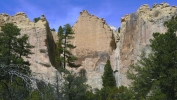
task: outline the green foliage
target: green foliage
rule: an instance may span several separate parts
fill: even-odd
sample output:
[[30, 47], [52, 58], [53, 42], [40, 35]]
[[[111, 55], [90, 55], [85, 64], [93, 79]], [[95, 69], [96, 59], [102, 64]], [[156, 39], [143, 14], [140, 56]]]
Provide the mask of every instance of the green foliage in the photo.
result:
[[34, 22], [37, 23], [40, 19], [40, 17], [36, 17], [38, 18], [34, 18]]
[[165, 22], [164, 25], [165, 26], [168, 28], [168, 32], [173, 33], [177, 31], [177, 23], [176, 25], [177, 21], [177, 17], [172, 17], [172, 19], [168, 21]]
[[103, 88], [100, 90], [96, 89], [95, 92], [94, 99], [92, 100], [134, 100], [132, 98], [132, 94], [131, 93], [126, 87], [122, 86], [121, 87], [117, 88], [119, 87], [107, 87]]
[[86, 80], [87, 80], [85, 76], [81, 76], [75, 73], [67, 71], [66, 69], [65, 71], [65, 75], [64, 79], [65, 79], [62, 89], [62, 93], [64, 94], [64, 99], [69, 100], [82, 100], [84, 97], [84, 100], [89, 100], [90, 96], [86, 96], [88, 95], [92, 95], [93, 94], [89, 91], [91, 91], [89, 86], [85, 84]]
[[132, 86], [131, 88], [134, 94], [134, 98], [141, 100], [147, 99], [152, 100], [173, 100], [177, 99], [177, 84], [176, 86], [177, 78], [177, 62], [176, 64], [177, 58], [177, 51], [176, 53], [177, 47], [177, 37], [175, 33], [177, 29], [177, 20], [176, 22], [177, 17], [176, 17], [171, 20], [165, 23], [164, 25], [167, 26], [168, 30], [165, 34], [155, 33], [153, 35], [154, 38], [150, 40], [150, 45], [152, 52], [149, 54], [145, 54], [147, 53], [143, 52], [137, 64], [131, 66], [131, 68], [128, 72], [128, 78], [132, 80]]
[[120, 31], [121, 27], [118, 28], [118, 33], [120, 33]]
[[116, 49], [116, 44], [115, 39], [113, 34], [112, 33], [112, 37], [110, 43], [110, 44], [112, 51]]
[[[132, 97], [133, 97], [131, 92], [125, 87], [122, 86], [118, 88], [115, 86], [107, 86], [101, 89], [102, 90], [97, 89], [93, 92], [91, 88], [87, 85], [85, 83], [87, 79], [86, 80], [85, 74], [85, 70], [83, 69], [81, 69], [79, 73], [75, 74], [77, 73], [70, 72], [65, 69], [60, 69], [60, 72], [64, 72], [65, 74], [64, 78], [64, 82], [62, 86], [60, 86], [61, 88], [60, 99], [63, 100], [96, 100], [133, 100]], [[110, 65], [110, 63], [108, 60], [107, 64]], [[64, 97], [61, 97], [62, 96]]]
[[0, 73], [0, 96], [1, 98], [10, 100], [15, 99], [22, 99], [28, 96], [29, 92], [28, 88], [30, 83], [29, 80], [28, 76], [32, 75], [31, 74], [31, 70], [29, 68], [30, 63], [29, 62], [24, 60], [23, 57], [28, 57], [29, 54], [33, 54], [32, 53], [30, 49], [34, 47], [27, 42], [29, 36], [25, 35], [20, 35], [20, 30], [18, 27], [11, 23], [6, 23], [5, 25], [1, 27], [2, 31], [3, 32], [0, 32]]
[[79, 75], [85, 77], [86, 77], [86, 70], [83, 68], [79, 70]]
[[57, 31], [53, 28], [49, 30], [53, 31]]
[[103, 85], [102, 83], [103, 87], [116, 87], [116, 83], [115, 78], [113, 74], [113, 71], [111, 67], [110, 62], [108, 59], [107, 62], [104, 68], [104, 73], [102, 77], [102, 79]]
[[30, 49], [34, 47], [32, 46], [28, 43], [28, 36], [26, 34], [21, 36], [20, 33], [20, 29], [18, 27], [11, 23], [8, 23], [3, 26], [2, 27], [2, 32], [0, 34], [0, 56], [1, 60], [0, 58], [1, 63], [6, 64], [4, 65], [15, 64], [20, 64], [25, 66], [29, 66], [30, 65], [28, 61], [26, 61], [21, 57], [29, 57], [28, 55], [32, 54], [31, 50]]
[[76, 58], [78, 57], [76, 57], [73, 55], [72, 54], [70, 51], [70, 50], [75, 48], [76, 47], [71, 44], [70, 43], [70, 39], [71, 39], [75, 38], [72, 36], [74, 33], [71, 26], [69, 24], [65, 24], [63, 28], [60, 26], [58, 30], [58, 35], [59, 41], [58, 39], [57, 49], [56, 51], [57, 55], [56, 60], [60, 63], [58, 64], [60, 68], [64, 68], [66, 67], [66, 63], [69, 65], [67, 66], [74, 67], [78, 67], [81, 65], [77, 65], [73, 62], [78, 59]]
[[44, 83], [46, 82], [41, 81], [37, 81], [37, 88], [32, 90], [29, 96], [27, 96], [29, 97], [24, 100], [55, 100], [55, 95], [54, 97], [55, 93], [54, 95], [54, 88], [49, 84]]

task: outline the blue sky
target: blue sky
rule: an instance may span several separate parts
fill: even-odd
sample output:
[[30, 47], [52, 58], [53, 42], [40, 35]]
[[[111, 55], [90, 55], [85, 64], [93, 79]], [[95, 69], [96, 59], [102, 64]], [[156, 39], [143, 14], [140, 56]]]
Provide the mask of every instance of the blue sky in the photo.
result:
[[50, 25], [50, 28], [54, 28], [57, 30], [60, 25], [62, 26], [63, 25], [68, 23], [72, 25], [76, 22], [79, 16], [79, 14], [82, 10], [86, 10], [93, 15], [95, 15], [99, 17], [100, 18], [104, 18], [109, 25], [114, 26], [118, 28], [120, 25], [120, 18], [124, 16], [125, 14], [129, 14], [137, 11], [137, 10], [141, 5], [146, 4], [150, 5], [151, 6], [155, 3], [161, 4], [159, 3], [165, 2], [169, 3], [171, 6], [176, 5], [177, 7], [177, 1], [175, 0], [0, 0], [0, 13], [6, 13], [10, 15], [14, 15], [18, 12], [25, 12], [30, 19], [32, 21], [35, 17], [39, 17], [43, 14], [45, 15]]

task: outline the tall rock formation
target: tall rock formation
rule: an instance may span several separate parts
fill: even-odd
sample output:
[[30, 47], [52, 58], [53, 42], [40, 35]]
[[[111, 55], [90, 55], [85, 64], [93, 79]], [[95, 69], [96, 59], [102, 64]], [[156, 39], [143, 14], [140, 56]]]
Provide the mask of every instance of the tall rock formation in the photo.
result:
[[13, 23], [18, 26], [21, 30], [21, 34], [27, 34], [29, 37], [29, 41], [28, 41], [31, 45], [35, 46], [32, 50], [33, 53], [35, 53], [29, 56], [32, 58], [26, 58], [26, 60], [29, 60], [31, 64], [30, 68], [35, 76], [36, 77], [40, 79], [43, 79], [48, 82], [54, 81], [54, 79], [56, 69], [51, 65], [55, 65], [55, 59], [54, 61], [55, 56], [54, 52], [55, 48], [55, 43], [53, 37], [54, 33], [53, 35], [50, 30], [49, 25], [44, 15], [42, 15], [40, 20], [36, 23], [30, 21], [27, 17], [25, 13], [20, 12], [13, 16], [10, 16], [6, 14], [0, 14], [0, 26], [4, 25], [6, 23]]
[[102, 86], [102, 81], [101, 77], [104, 71], [104, 66], [107, 60], [110, 59], [110, 56], [112, 52], [112, 49], [110, 44], [111, 42], [114, 43], [114, 39], [112, 38], [113, 32], [107, 24], [103, 18], [101, 18], [101, 19], [95, 16], [90, 14], [85, 10], [84, 9], [81, 13], [80, 11], [80, 15], [77, 22], [74, 24], [73, 29], [75, 34], [74, 35], [74, 39], [71, 41], [73, 45], [77, 46], [76, 47], [72, 52], [74, 55], [78, 57], [78, 59], [76, 62], [77, 64], [81, 64], [82, 65], [78, 70], [82, 69], [83, 67], [86, 71], [86, 73], [88, 80], [88, 82], [86, 82], [94, 88], [101, 88]]
[[[102, 88], [102, 79], [101, 77], [104, 71], [104, 67], [108, 59], [110, 59], [116, 80], [117, 86], [123, 85], [128, 86], [130, 82], [126, 77], [126, 73], [129, 68], [131, 64], [136, 63], [142, 50], [150, 53], [149, 41], [152, 37], [152, 34], [155, 32], [166, 33], [167, 28], [163, 26], [164, 22], [171, 19], [171, 17], [177, 15], [177, 6], [171, 6], [165, 2], [160, 4], [154, 4], [151, 9], [147, 4], [143, 5], [138, 9], [136, 13], [128, 14], [121, 18], [121, 28], [119, 33], [116, 31], [112, 31], [103, 18], [99, 18], [95, 16], [90, 14], [85, 10], [81, 12], [77, 22], [74, 24], [73, 29], [75, 33], [74, 35], [74, 39], [70, 41], [70, 42], [77, 47], [71, 51], [74, 55], [78, 57], [77, 64], [83, 65], [77, 69], [73, 69], [71, 70], [79, 71], [84, 68], [86, 71], [86, 75], [88, 79], [87, 83], [93, 87], [91, 88]], [[40, 20], [36, 23], [30, 21], [24, 13], [17, 13], [16, 15], [10, 16], [6, 14], [0, 14], [0, 27], [6, 23], [13, 23], [18, 26], [21, 30], [21, 34], [28, 34], [30, 43], [36, 47], [32, 51], [34, 54], [30, 56], [32, 58], [25, 58], [30, 61], [31, 65], [30, 67], [33, 72], [36, 73], [35, 76], [41, 79], [44, 79], [48, 82], [55, 82], [54, 78], [56, 74], [56, 70], [53, 66], [56, 64], [55, 59], [55, 54], [56, 44], [57, 40], [55, 32], [51, 32], [47, 21], [44, 15]]]
[[147, 5], [146, 4], [141, 6], [137, 11], [136, 13], [129, 14], [122, 18], [121, 19], [122, 24], [121, 25], [121, 29], [119, 34], [117, 34], [117, 37], [121, 37], [118, 40], [116, 49], [117, 55], [118, 60], [117, 61], [118, 73], [116, 74], [117, 78], [118, 86], [123, 85], [128, 85], [130, 81], [126, 79], [126, 72], [129, 68], [129, 66], [137, 61], [142, 50], [147, 51], [145, 52], [150, 52], [149, 41], [152, 37], [152, 34], [155, 32], [165, 33], [167, 29], [167, 28], [163, 26], [163, 23], [168, 20], [170, 20], [172, 16], [177, 15], [177, 7], [175, 6], [170, 6], [170, 5], [166, 3], [163, 3], [159, 4], [154, 4], [152, 8], [151, 8]]

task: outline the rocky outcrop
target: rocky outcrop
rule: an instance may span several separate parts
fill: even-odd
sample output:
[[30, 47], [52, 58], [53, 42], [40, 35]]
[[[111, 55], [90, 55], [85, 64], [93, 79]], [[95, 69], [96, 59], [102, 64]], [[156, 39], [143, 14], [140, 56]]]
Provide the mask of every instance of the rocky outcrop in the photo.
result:
[[136, 62], [142, 50], [149, 52], [150, 52], [149, 41], [152, 37], [152, 34], [155, 32], [165, 33], [167, 29], [167, 28], [163, 26], [164, 21], [170, 20], [172, 16], [177, 15], [177, 7], [175, 6], [170, 6], [170, 5], [166, 3], [163, 3], [159, 4], [154, 4], [152, 8], [151, 8], [147, 5], [146, 4], [141, 6], [137, 11], [136, 13], [128, 14], [124, 16], [126, 17], [121, 18], [121, 23], [122, 21], [120, 33], [116, 35], [121, 38], [117, 42], [117, 49], [116, 47], [117, 56], [118, 60], [117, 61], [118, 73], [116, 74], [118, 85], [118, 86], [123, 85], [128, 85], [130, 81], [126, 79], [126, 71], [128, 70], [130, 65]]
[[[107, 60], [110, 59], [110, 56], [112, 53], [111, 45], [110, 44], [113, 39], [113, 32], [107, 24], [103, 18], [101, 18], [101, 19], [95, 16], [90, 14], [85, 10], [84, 9], [81, 13], [80, 11], [80, 15], [77, 22], [74, 24], [73, 29], [75, 34], [74, 35], [74, 39], [71, 41], [73, 45], [77, 46], [76, 47], [73, 51], [72, 49], [72, 53], [78, 57], [78, 59], [76, 62], [77, 64], [81, 64], [82, 65], [78, 70], [83, 68], [86, 69], [88, 80], [88, 82], [87, 83], [91, 85], [94, 88], [101, 88], [102, 84], [101, 76], [104, 71], [104, 66]], [[114, 45], [114, 40], [113, 43]]]
[[[74, 35], [74, 39], [70, 41], [70, 42], [77, 47], [71, 51], [74, 55], [78, 57], [76, 63], [82, 65], [77, 69], [70, 69], [77, 72], [84, 68], [86, 71], [86, 75], [88, 79], [87, 83], [92, 86], [92, 88], [102, 88], [102, 81], [101, 77], [104, 71], [104, 67], [108, 59], [110, 59], [118, 87], [122, 85], [128, 86], [130, 82], [126, 77], [126, 73], [130, 66], [132, 64], [136, 63], [142, 50], [150, 53], [149, 41], [152, 37], [152, 34], [155, 32], [166, 33], [167, 28], [163, 26], [164, 22], [171, 19], [172, 16], [177, 15], [177, 6], [171, 6], [165, 2], [160, 4], [154, 4], [151, 9], [147, 4], [143, 5], [138, 9], [136, 13], [128, 14], [121, 18], [121, 22], [122, 22], [120, 30], [119, 29], [114, 31], [110, 29], [115, 27], [109, 27], [106, 22], [103, 18], [99, 18], [95, 16], [90, 14], [85, 10], [81, 12], [77, 22], [74, 24], [73, 29], [75, 33]], [[25, 13], [18, 13], [12, 17], [6, 14], [0, 14], [0, 27], [6, 23], [13, 23], [18, 26], [21, 30], [21, 34], [28, 34], [30, 43], [36, 47], [32, 49], [34, 54], [30, 56], [32, 58], [26, 58], [26, 60], [29, 60], [31, 64], [30, 68], [35, 73], [35, 76], [41, 79], [44, 79], [48, 82], [54, 82], [54, 77], [56, 74], [56, 69], [51, 66], [56, 66], [55, 57], [55, 51], [56, 47], [55, 43], [58, 41], [57, 36], [55, 32], [51, 32], [47, 21], [44, 15], [40, 20], [36, 23], [30, 21], [27, 17]]]
[[40, 19], [37, 23], [31, 22], [28, 18], [25, 13], [20, 12], [13, 16], [10, 16], [6, 14], [0, 14], [0, 26], [4, 25], [6, 23], [13, 23], [18, 26], [21, 30], [21, 34], [27, 34], [29, 37], [29, 41], [28, 41], [31, 45], [35, 46], [32, 50], [32, 52], [35, 54], [30, 55], [30, 58], [25, 58], [25, 59], [30, 61], [31, 65], [30, 67], [36, 78], [43, 79], [48, 82], [54, 81], [53, 79], [56, 73], [55, 74], [56, 69], [53, 67], [51, 66], [55, 65], [55, 59], [54, 61], [55, 56], [54, 51], [56, 46], [54, 41], [53, 36], [51, 32], [47, 21], [44, 15], [42, 15]]

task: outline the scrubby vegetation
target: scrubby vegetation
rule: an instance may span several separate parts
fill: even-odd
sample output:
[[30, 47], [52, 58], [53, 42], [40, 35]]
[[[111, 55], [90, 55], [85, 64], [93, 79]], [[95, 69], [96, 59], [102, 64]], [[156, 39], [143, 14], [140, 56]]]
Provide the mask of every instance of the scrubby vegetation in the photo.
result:
[[[59, 37], [62, 41], [58, 41], [58, 46], [63, 48], [58, 48], [59, 59], [58, 57], [57, 60], [59, 63], [58, 72], [64, 78], [58, 78], [58, 74], [56, 74], [56, 80], [55, 84], [49, 84], [42, 80], [38, 80], [31, 76], [31, 70], [29, 69], [30, 63], [22, 58], [27, 57], [32, 53], [30, 49], [34, 47], [27, 42], [29, 36], [25, 35], [20, 36], [20, 29], [16, 26], [14, 24], [8, 23], [1, 27], [2, 31], [0, 34], [0, 100], [176, 100], [177, 98], [177, 38], [176, 34], [177, 28], [177, 17], [173, 17], [170, 21], [165, 22], [164, 25], [168, 28], [167, 32], [163, 34], [157, 33], [153, 33], [153, 39], [150, 40], [151, 53], [142, 52], [140, 59], [136, 64], [132, 65], [127, 73], [128, 78], [132, 80], [132, 83], [129, 88], [123, 86], [119, 87], [116, 87], [116, 83], [113, 71], [110, 64], [109, 59], [107, 62], [104, 69], [104, 73], [102, 77], [103, 87], [100, 89], [93, 89], [88, 85], [86, 83], [87, 80], [86, 75], [86, 70], [82, 69], [79, 73], [75, 73], [71, 71], [65, 69], [65, 63], [69, 63], [74, 64], [74, 60], [77, 59], [65, 48], [75, 48], [67, 42], [67, 39], [73, 38], [68, 34], [72, 33], [71, 26], [67, 24], [63, 27], [59, 27], [58, 33]], [[65, 52], [64, 56], [60, 54]]]
[[35, 17], [33, 21], [36, 23], [42, 18], [38, 17], [36, 19]]
[[116, 49], [116, 44], [115, 39], [112, 33], [111, 41], [110, 42], [110, 46], [112, 50], [112, 51]]

